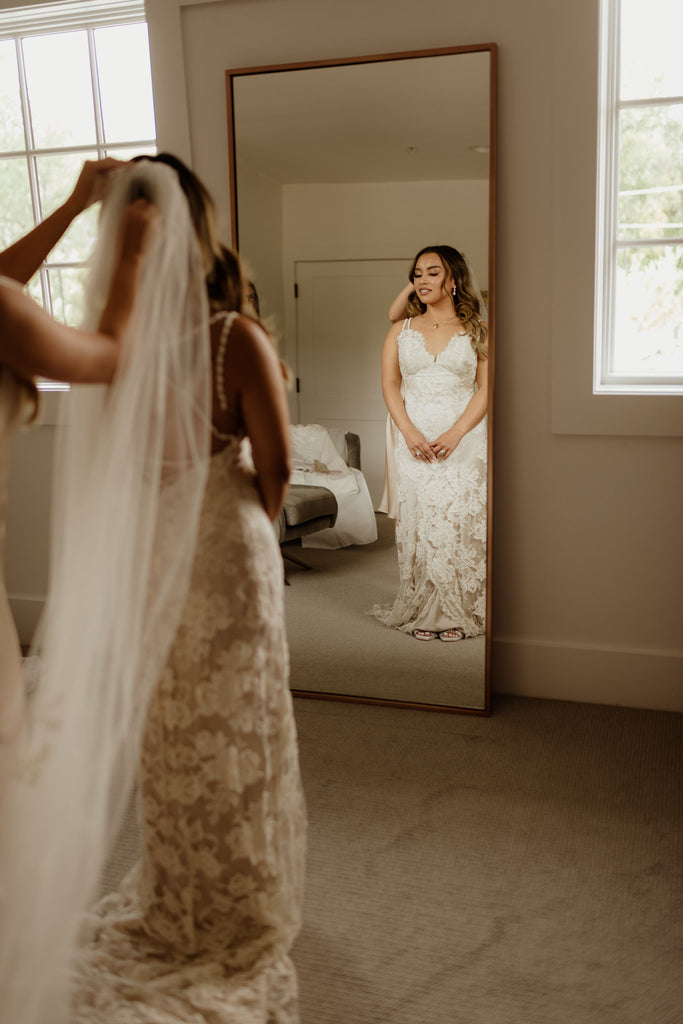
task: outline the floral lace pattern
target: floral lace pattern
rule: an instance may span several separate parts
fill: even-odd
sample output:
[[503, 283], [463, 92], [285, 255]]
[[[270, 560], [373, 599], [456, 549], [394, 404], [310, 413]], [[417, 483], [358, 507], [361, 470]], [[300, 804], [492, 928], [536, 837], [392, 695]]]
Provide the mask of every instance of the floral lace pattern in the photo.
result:
[[[396, 431], [395, 453], [399, 512], [396, 527], [396, 540], [399, 566], [399, 591], [392, 606], [375, 606], [371, 612], [386, 625], [410, 632], [416, 629], [439, 631], [460, 627], [469, 638], [485, 632], [486, 580], [487, 427], [485, 418], [464, 437], [450, 457], [435, 464], [413, 458], [401, 433]], [[477, 360], [469, 335], [454, 335], [445, 349], [435, 357], [427, 350], [423, 336], [407, 320], [398, 337], [399, 363], [403, 380], [406, 411], [413, 424], [431, 441], [454, 424], [474, 394]]]
[[234, 436], [224, 449], [212, 457], [189, 596], [170, 657], [148, 710], [139, 775], [143, 856], [117, 892], [104, 898], [89, 917], [88, 936], [77, 959], [74, 1021], [131, 1024], [294, 1024], [298, 1020], [295, 973], [288, 952], [300, 926], [305, 828], [283, 614], [283, 584], [281, 560], [273, 529], [262, 508], [244, 442]]

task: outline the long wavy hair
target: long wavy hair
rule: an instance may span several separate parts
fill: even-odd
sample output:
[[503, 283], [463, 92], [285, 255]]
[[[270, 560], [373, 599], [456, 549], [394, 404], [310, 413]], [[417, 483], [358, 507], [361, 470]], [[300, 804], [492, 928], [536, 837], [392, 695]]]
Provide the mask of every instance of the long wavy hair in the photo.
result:
[[[450, 296], [454, 311], [471, 337], [474, 350], [479, 358], [488, 358], [488, 324], [485, 319], [486, 311], [482, 308], [472, 283], [468, 262], [458, 250], [448, 245], [425, 246], [416, 254], [409, 272], [409, 281], [414, 282], [415, 271], [418, 260], [424, 255], [433, 253], [437, 255], [447, 274], [454, 279], [456, 287], [456, 298]], [[406, 305], [406, 310], [409, 316], [424, 315], [427, 307], [419, 298], [416, 292], [411, 292]]]
[[152, 156], [137, 156], [134, 160], [149, 160], [166, 164], [176, 172], [181, 187], [187, 199], [191, 217], [199, 243], [205, 270], [207, 289], [211, 311], [224, 310], [242, 312], [244, 297], [243, 277], [238, 256], [220, 242], [217, 231], [215, 203], [209, 192], [197, 176], [178, 158], [171, 154], [163, 152]]

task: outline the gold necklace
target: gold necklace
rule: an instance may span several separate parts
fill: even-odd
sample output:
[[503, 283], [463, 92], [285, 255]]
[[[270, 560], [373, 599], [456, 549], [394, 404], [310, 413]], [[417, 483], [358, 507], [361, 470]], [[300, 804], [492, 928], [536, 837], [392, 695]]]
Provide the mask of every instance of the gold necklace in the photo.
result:
[[433, 329], [437, 329], [441, 324], [448, 322], [457, 318], [455, 314], [450, 317], [446, 318], [439, 321], [433, 321], [432, 325]]

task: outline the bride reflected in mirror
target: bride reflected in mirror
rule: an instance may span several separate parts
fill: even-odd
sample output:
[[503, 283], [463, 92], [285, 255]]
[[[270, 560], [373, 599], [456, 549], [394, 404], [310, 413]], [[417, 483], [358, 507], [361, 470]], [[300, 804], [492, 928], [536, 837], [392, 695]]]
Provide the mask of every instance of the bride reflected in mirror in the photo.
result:
[[370, 613], [385, 625], [407, 632], [419, 640], [459, 641], [486, 633], [487, 450], [488, 328], [486, 308], [466, 257], [449, 245], [424, 247], [413, 260], [408, 283], [391, 305], [390, 318], [396, 320], [385, 339], [382, 356], [382, 391], [390, 415], [385, 492], [380, 509], [396, 519], [396, 543], [399, 571], [399, 590], [392, 605], [375, 605]]

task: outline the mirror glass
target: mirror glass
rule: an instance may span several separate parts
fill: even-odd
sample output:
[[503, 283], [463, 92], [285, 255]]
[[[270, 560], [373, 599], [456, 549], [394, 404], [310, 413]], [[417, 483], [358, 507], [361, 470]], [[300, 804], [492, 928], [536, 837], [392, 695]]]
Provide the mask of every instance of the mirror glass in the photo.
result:
[[[233, 241], [257, 290], [261, 317], [277, 339], [281, 357], [291, 371], [290, 405], [295, 437], [295, 471], [291, 495], [297, 498], [283, 547], [288, 585], [285, 590], [293, 692], [330, 698], [489, 713], [490, 586], [486, 598], [485, 632], [454, 642], [419, 642], [409, 633], [383, 625], [367, 613], [373, 605], [393, 602], [400, 580], [392, 519], [379, 511], [385, 478], [387, 412], [381, 389], [381, 351], [390, 322], [388, 308], [406, 283], [413, 256], [426, 245], [449, 244], [466, 255], [488, 307], [489, 335], [493, 343], [495, 107], [495, 44], [478, 46], [226, 71]], [[325, 505], [306, 509], [301, 486], [326, 486], [338, 503], [334, 532], [323, 531]], [[493, 391], [493, 346], [488, 371], [488, 499], [485, 525], [487, 577], [490, 581], [491, 400]], [[357, 470], [350, 482], [346, 462]]]

